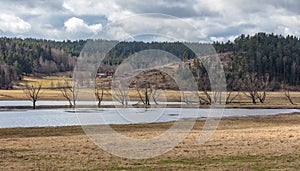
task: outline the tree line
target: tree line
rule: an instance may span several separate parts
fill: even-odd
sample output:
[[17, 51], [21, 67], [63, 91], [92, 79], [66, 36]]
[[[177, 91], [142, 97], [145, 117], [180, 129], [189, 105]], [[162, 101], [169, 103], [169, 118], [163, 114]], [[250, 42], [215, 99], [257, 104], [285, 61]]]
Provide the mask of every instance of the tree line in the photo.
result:
[[300, 39], [294, 36], [285, 36], [270, 34], [262, 33], [258, 33], [253, 36], [248, 36], [242, 35], [237, 38], [232, 42], [223, 43], [215, 42], [213, 44], [216, 49], [218, 53], [226, 53], [230, 52], [232, 53], [228, 62], [227, 61], [227, 65], [231, 65], [236, 72], [242, 68], [243, 72], [254, 74], [256, 74], [259, 76], [264, 76], [267, 74], [271, 82], [271, 90], [277, 90], [280, 88], [280, 84], [284, 82], [291, 86], [295, 86], [299, 85], [300, 81]]
[[14, 84], [21, 80], [24, 75], [34, 74], [38, 73], [43, 74], [50, 75], [57, 72], [71, 71], [74, 67], [76, 58], [79, 54], [81, 49], [86, 41], [77, 41], [73, 42], [69, 41], [59, 42], [47, 40], [31, 39], [9, 38], [4, 37], [0, 39], [0, 89], [11, 89]]
[[[248, 35], [242, 35], [238, 37], [233, 41], [223, 42], [212, 42], [213, 46], [219, 54], [224, 66], [228, 85], [227, 89], [235, 91], [241, 89], [245, 90], [250, 88], [243, 88], [241, 81], [247, 82], [246, 79], [253, 80], [251, 77], [255, 77], [259, 80], [269, 80], [268, 90], [273, 91], [281, 89], [283, 86], [289, 89], [294, 90], [299, 89], [300, 77], [300, 39], [294, 36], [284, 36], [272, 34], [258, 33], [252, 36]], [[57, 72], [72, 71], [76, 60], [85, 44], [89, 40], [69, 41], [58, 41], [35, 39], [29, 38], [25, 39], [0, 37], [0, 89], [9, 89], [25, 75], [39, 73], [50, 75]], [[149, 49], [157, 49], [169, 52], [185, 61], [192, 59], [193, 65], [198, 67], [198, 69], [192, 68], [195, 75], [201, 73], [205, 75], [205, 69], [200, 72], [201, 66], [197, 62], [196, 55], [185, 45], [190, 43], [174, 42], [119, 42], [108, 54], [102, 64], [108, 68], [114, 68], [120, 64], [127, 57], [137, 52]]]

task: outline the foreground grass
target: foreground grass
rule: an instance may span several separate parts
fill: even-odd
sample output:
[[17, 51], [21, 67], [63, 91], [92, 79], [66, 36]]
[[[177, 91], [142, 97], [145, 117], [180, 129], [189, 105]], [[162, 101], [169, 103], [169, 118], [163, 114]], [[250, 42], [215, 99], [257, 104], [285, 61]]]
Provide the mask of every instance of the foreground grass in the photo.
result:
[[[0, 129], [0, 165], [2, 170], [299, 170], [300, 163], [299, 159], [300, 155], [300, 114], [294, 114], [292, 115], [283, 115], [262, 117], [240, 118], [231, 118], [223, 120], [214, 134], [205, 144], [200, 145], [197, 141], [201, 133], [204, 122], [198, 121], [192, 130], [185, 140], [170, 151], [160, 156], [148, 159], [140, 160], [134, 160], [121, 158], [112, 155], [104, 151], [92, 142], [84, 133], [81, 127], [27, 128]], [[148, 137], [161, 132], [169, 128], [174, 123], [158, 123], [156, 124], [116, 125], [112, 125], [115, 130], [125, 135], [129, 135], [134, 138]]]

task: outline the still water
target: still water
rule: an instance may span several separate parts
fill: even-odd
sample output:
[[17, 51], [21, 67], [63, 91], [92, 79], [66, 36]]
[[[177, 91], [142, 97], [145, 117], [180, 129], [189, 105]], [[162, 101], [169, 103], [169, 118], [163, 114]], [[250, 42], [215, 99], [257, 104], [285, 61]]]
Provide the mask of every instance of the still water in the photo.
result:
[[[0, 107], [5, 107], [5, 106], [9, 107], [18, 106], [31, 106], [32, 104], [32, 102], [27, 100], [6, 100], [4, 101], [0, 101]], [[69, 102], [67, 101], [54, 101], [40, 100], [36, 102], [37, 107], [38, 106], [54, 106], [65, 105], [69, 105]], [[97, 102], [95, 101], [76, 101], [76, 104], [79, 105], [97, 105]], [[100, 104], [105, 105], [112, 105], [116, 103], [117, 104], [121, 104], [116, 102], [110, 101], [104, 101]], [[159, 102], [159, 104], [182, 104], [185, 102]], [[136, 101], [131, 101], [130, 104], [134, 104], [139, 103]]]
[[39, 109], [35, 110], [19, 109], [0, 109], [0, 128], [25, 127], [45, 127], [62, 126], [94, 124], [121, 124], [144, 123], [152, 123], [174, 121], [185, 119], [204, 119], [208, 117], [228, 117], [235, 116], [239, 117], [259, 115], [273, 115], [287, 113], [300, 112], [300, 109], [238, 109], [240, 108], [232, 109], [223, 109], [225, 110], [218, 109], [214, 110], [193, 108], [152, 108], [148, 109], [140, 108], [107, 108], [101, 109], [93, 108], [67, 109], [59, 108], [61, 109]]

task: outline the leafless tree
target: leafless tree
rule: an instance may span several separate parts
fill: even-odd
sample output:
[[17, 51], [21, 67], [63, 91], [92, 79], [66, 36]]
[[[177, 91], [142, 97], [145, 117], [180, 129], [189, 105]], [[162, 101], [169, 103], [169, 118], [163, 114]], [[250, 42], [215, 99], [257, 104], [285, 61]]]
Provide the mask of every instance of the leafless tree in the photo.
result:
[[153, 100], [156, 105], [158, 104], [157, 99], [159, 95], [159, 93], [157, 92], [159, 92], [156, 86], [155, 85], [155, 89], [154, 87], [151, 94], [151, 96]]
[[207, 104], [209, 105], [215, 103], [221, 104], [222, 102], [222, 94], [224, 93], [221, 87], [220, 86], [213, 83], [212, 83], [213, 85], [212, 86], [208, 76], [207, 73], [195, 77], [199, 88], [199, 92], [198, 94], [200, 103], [203, 104]]
[[210, 93], [209, 94], [210, 88], [209, 81], [203, 80], [203, 78], [202, 78], [199, 79], [198, 77], [197, 82], [199, 88], [198, 95], [200, 104], [210, 104], [212, 103], [212, 99]]
[[128, 91], [129, 87], [127, 85], [127, 78], [123, 79], [125, 78], [117, 77], [119, 78], [115, 78], [112, 80], [111, 91], [112, 98], [122, 104], [122, 105], [127, 106], [128, 104]]
[[200, 104], [210, 104], [208, 105], [215, 103], [222, 104], [224, 89], [223, 85], [219, 84], [217, 78], [221, 80], [224, 79], [225, 81], [224, 75], [221, 71], [223, 70], [219, 63], [215, 59], [215, 58], [208, 56], [204, 57], [200, 58], [202, 59], [195, 59], [193, 66], [193, 72], [198, 85], [199, 91], [198, 95], [199, 97]]
[[226, 104], [230, 104], [231, 103], [239, 96], [240, 92], [236, 92], [235, 95], [233, 91], [229, 90], [228, 92], [227, 90]]
[[292, 105], [296, 105], [295, 104], [292, 97], [291, 98], [290, 90], [286, 83], [284, 82], [282, 82], [282, 89], [284, 93], [285, 96]]
[[295, 104], [290, 94], [290, 91], [289, 90], [285, 90], [285, 95], [289, 101], [292, 105], [296, 105]]
[[266, 93], [269, 87], [269, 75], [267, 74], [263, 76], [256, 75], [258, 74], [256, 73], [246, 73], [243, 79], [242, 78], [242, 82], [244, 93], [247, 97], [251, 98], [253, 104], [255, 104], [257, 103], [257, 99], [261, 102], [259, 103], [264, 103], [266, 99], [267, 93]]
[[39, 98], [40, 98], [41, 94], [41, 89], [42, 87], [40, 83], [38, 86], [35, 86], [26, 84], [24, 89], [23, 90], [28, 99], [28, 100], [32, 101], [33, 105], [33, 109], [36, 109], [36, 103]]
[[210, 82], [205, 68], [203, 64], [204, 58], [201, 62], [199, 59], [195, 59], [192, 67], [196, 82], [199, 90], [198, 95], [200, 104], [211, 104], [212, 100], [210, 94], [209, 95], [210, 87]]
[[116, 86], [115, 86], [112, 91], [111, 93], [112, 93], [113, 98], [123, 105], [127, 106], [128, 104], [128, 90], [126, 89], [127, 88], [120, 85]]
[[66, 78], [64, 78], [62, 83], [58, 82], [58, 87], [60, 91], [64, 98], [68, 100], [69, 104], [70, 107], [74, 107], [75, 109], [76, 103], [78, 92], [78, 88], [77, 90], [73, 82], [70, 80]]
[[227, 82], [227, 89], [226, 100], [226, 104], [232, 103], [239, 95], [240, 93], [239, 88], [240, 90], [240, 80], [237, 75], [236, 73], [226, 73], [227, 79], [226, 78]]
[[96, 98], [98, 102], [97, 104], [99, 109], [101, 107], [101, 103], [103, 99], [104, 94], [104, 90], [103, 87], [99, 86], [98, 86], [96, 87], [95, 88], [95, 93], [94, 93]]
[[266, 99], [267, 93], [268, 88], [269, 90], [270, 83], [269, 78], [269, 74], [265, 74], [264, 76], [260, 77], [259, 85], [258, 88], [259, 86], [259, 91], [257, 92], [257, 96], [260, 102], [260, 103], [264, 103]]
[[155, 104], [158, 104], [156, 99], [158, 95], [157, 92], [157, 87], [156, 83], [152, 83], [148, 81], [138, 80], [137, 79], [135, 83], [136, 89], [137, 91], [141, 101], [142, 101], [142, 103], [146, 105], [150, 105], [151, 98], [153, 100]]
[[110, 86], [110, 82], [109, 80], [101, 79], [96, 79], [95, 82], [95, 91], [94, 93], [96, 98], [98, 102], [98, 104], [97, 104], [100, 109], [101, 105], [101, 104], [103, 100], [104, 94], [105, 91], [109, 91], [108, 90]]

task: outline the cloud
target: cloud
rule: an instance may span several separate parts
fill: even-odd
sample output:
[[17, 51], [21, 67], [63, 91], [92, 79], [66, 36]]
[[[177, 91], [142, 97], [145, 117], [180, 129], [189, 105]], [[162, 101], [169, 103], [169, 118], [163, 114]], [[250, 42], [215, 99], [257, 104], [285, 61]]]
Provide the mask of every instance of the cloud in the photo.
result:
[[118, 39], [116, 40], [130, 39], [134, 37], [145, 38], [151, 38], [145, 41], [156, 41], [152, 38], [157, 38], [157, 41], [190, 41], [204, 41], [207, 36], [200, 32], [190, 24], [179, 18], [167, 15], [157, 14], [144, 14], [142, 15], [138, 15], [126, 18], [110, 24], [109, 27], [104, 29], [101, 35], [105, 39]]
[[92, 33], [96, 34], [98, 32], [102, 30], [102, 26], [101, 24], [97, 24], [89, 25], [84, 22], [85, 21], [79, 18], [73, 17], [64, 22], [64, 26], [66, 27], [66, 31], [72, 33], [76, 33], [80, 32], [87, 33]]
[[2, 30], [4, 32], [9, 32], [17, 34], [22, 33], [28, 32], [31, 28], [31, 25], [20, 18], [14, 15], [2, 14], [0, 14], [0, 30]]
[[113, 0], [105, 0], [101, 1], [91, 0], [90, 1], [84, 0], [75, 0], [77, 1], [71, 0], [65, 0], [63, 4], [64, 8], [71, 13], [76, 16], [89, 15], [100, 16], [98, 17], [103, 16], [109, 20], [110, 21], [114, 21], [125, 18], [135, 13], [133, 13], [122, 6], [121, 6]]
[[72, 12], [73, 14], [75, 11], [71, 6], [64, 2], [63, 5], [64, 8]]
[[[110, 38], [115, 39], [126, 36], [120, 30], [128, 31], [132, 34], [143, 32], [154, 31], [166, 36], [179, 35], [183, 37], [186, 41], [195, 41], [203, 38], [203, 35], [208, 40], [231, 40], [235, 37], [241, 34], [253, 34], [259, 32], [265, 32], [285, 35], [290, 34], [300, 37], [299, 27], [300, 29], [300, 1], [296, 0], [275, 0], [269, 1], [253, 0], [249, 4], [247, 0], [230, 0], [226, 1], [222, 0], [158, 0], [154, 3], [150, 3], [142, 0], [130, 0], [126, 1], [120, 0], [68, 0], [56, 1], [34, 0], [21, 1], [17, 0], [2, 0], [0, 8], [0, 36], [15, 36], [43, 38], [60, 40], [67, 39], [86, 39], [91, 37], [111, 24], [129, 17], [144, 13], [161, 13], [179, 18], [196, 28], [199, 32], [187, 32], [179, 28], [180, 27], [175, 20], [167, 19], [163, 16], [158, 16], [155, 18], [140, 18], [136, 21], [130, 21], [130, 23], [114, 28]], [[165, 40], [163, 37], [157, 40]], [[150, 30], [149, 25], [153, 26]]]

